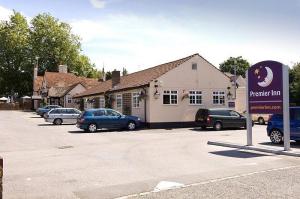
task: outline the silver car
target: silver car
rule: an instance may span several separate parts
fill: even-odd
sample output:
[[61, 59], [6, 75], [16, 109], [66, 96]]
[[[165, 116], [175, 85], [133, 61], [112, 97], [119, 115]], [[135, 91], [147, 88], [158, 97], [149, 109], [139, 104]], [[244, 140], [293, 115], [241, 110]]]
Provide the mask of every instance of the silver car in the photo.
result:
[[77, 119], [80, 115], [81, 113], [82, 112], [74, 108], [57, 108], [55, 109], [51, 109], [45, 116], [45, 121], [48, 122], [52, 123], [56, 125], [60, 125], [64, 123], [66, 123], [75, 124], [77, 121]]

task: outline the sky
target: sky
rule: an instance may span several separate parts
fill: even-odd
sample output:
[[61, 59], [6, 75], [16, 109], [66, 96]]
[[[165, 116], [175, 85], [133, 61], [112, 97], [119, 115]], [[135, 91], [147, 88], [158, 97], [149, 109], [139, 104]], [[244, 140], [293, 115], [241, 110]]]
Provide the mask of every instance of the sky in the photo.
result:
[[88, 56], [99, 70], [104, 66], [106, 71], [116, 69], [121, 71], [124, 66], [130, 73], [143, 69], [198, 53], [217, 67], [225, 60], [230, 57], [242, 56], [252, 64], [265, 60], [275, 60], [290, 66], [300, 61], [300, 0], [174, 0], [51, 0], [0, 0], [0, 20], [7, 20], [13, 9], [19, 11], [29, 19], [43, 12], [49, 13], [60, 20], [71, 24], [73, 32], [82, 38], [82, 53]]

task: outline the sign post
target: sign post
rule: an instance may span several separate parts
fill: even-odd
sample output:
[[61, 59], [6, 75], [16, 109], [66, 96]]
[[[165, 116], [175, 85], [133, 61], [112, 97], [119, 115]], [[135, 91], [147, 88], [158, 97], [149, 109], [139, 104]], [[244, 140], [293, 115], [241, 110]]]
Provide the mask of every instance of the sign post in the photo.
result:
[[247, 103], [247, 145], [252, 145], [252, 119], [251, 114], [283, 114], [284, 126], [284, 150], [290, 150], [290, 137], [289, 114], [289, 88], [288, 71], [288, 67], [278, 62], [274, 61], [263, 61], [254, 65], [248, 69], [247, 74], [247, 97], [246, 95]]

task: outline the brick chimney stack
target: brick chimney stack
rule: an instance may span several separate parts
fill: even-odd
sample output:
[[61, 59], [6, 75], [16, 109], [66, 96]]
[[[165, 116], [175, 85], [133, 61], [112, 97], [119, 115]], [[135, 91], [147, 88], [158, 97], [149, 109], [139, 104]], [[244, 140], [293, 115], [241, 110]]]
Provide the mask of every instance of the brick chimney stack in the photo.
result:
[[61, 73], [68, 73], [68, 69], [67, 65], [59, 65], [58, 68], [58, 72]]
[[112, 87], [114, 87], [118, 84], [120, 83], [120, 71], [115, 71], [117, 70], [113, 71], [112, 72]]

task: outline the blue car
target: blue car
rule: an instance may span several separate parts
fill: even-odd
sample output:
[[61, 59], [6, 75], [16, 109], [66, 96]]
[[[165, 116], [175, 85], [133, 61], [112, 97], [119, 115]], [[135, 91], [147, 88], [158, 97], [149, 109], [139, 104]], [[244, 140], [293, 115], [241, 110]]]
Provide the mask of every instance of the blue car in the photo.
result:
[[[272, 143], [277, 144], [282, 143], [283, 141], [283, 115], [279, 114], [276, 114], [272, 115], [268, 122], [267, 131], [267, 135], [269, 136]], [[299, 142], [300, 140], [300, 107], [290, 107], [290, 139]]]
[[102, 108], [99, 109], [90, 109], [86, 111], [81, 114], [77, 121], [77, 127], [84, 130], [88, 132], [96, 132], [98, 128], [99, 129], [123, 129], [134, 130], [138, 127], [139, 127], [141, 122], [139, 117], [131, 116], [124, 115], [112, 109]]
[[47, 105], [47, 106], [39, 108], [36, 110], [36, 113], [42, 117], [44, 117], [48, 111], [50, 111], [52, 109], [59, 108], [63, 108], [61, 106], [55, 105]]

